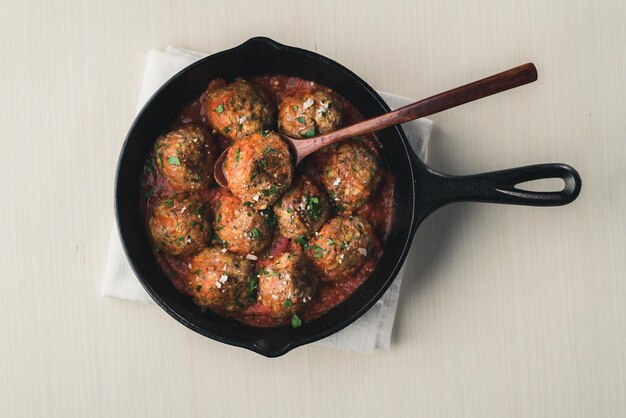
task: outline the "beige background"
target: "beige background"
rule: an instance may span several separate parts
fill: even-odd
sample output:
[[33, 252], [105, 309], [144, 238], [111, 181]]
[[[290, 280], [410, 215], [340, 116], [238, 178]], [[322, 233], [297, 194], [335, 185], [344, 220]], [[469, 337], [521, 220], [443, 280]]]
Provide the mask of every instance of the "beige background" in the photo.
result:
[[[278, 416], [613, 417], [626, 415], [625, 145], [625, 106], [626, 5], [624, 1], [378, 1], [273, 1], [244, 3], [237, 1], [1, 1], [0, 130], [2, 187], [0, 258], [0, 416], [216, 416]], [[119, 147], [132, 120], [147, 50], [171, 45], [208, 51], [225, 49], [260, 34], [320, 52], [347, 65], [378, 89], [420, 98], [527, 61], [536, 62], [541, 80], [530, 86], [437, 115], [431, 151], [433, 167], [458, 175], [548, 161], [571, 163], [580, 170], [585, 184], [580, 198], [567, 208], [547, 209], [468, 204], [447, 207], [429, 218], [416, 236], [411, 276], [404, 284], [391, 351], [365, 355], [318, 347], [305, 347], [273, 360], [213, 342], [190, 332], [159, 309], [98, 296], [112, 217], [113, 176]]]

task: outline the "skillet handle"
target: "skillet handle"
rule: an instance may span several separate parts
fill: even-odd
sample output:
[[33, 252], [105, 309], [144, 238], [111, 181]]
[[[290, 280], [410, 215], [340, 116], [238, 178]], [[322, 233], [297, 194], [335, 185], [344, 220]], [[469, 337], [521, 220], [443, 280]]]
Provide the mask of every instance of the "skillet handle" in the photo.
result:
[[[540, 164], [493, 172], [467, 176], [449, 176], [429, 169], [432, 182], [428, 182], [427, 191], [432, 198], [428, 199], [432, 210], [450, 203], [468, 201], [497, 203], [534, 206], [559, 206], [573, 202], [579, 195], [582, 183], [580, 175], [573, 167], [565, 164]], [[553, 178], [559, 178], [563, 180], [565, 185], [561, 191], [551, 192], [539, 192], [529, 191], [517, 188], [518, 184], [529, 181]]]

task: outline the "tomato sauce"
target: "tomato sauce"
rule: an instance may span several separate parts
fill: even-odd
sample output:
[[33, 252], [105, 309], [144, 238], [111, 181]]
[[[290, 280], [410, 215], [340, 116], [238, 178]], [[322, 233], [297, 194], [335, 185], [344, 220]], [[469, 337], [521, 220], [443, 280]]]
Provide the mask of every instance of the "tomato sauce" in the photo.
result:
[[[305, 322], [310, 321], [322, 315], [348, 298], [371, 274], [383, 254], [383, 244], [389, 231], [393, 215], [393, 202], [394, 178], [383, 166], [381, 180], [377, 190], [367, 203], [357, 213], [371, 224], [375, 233], [375, 239], [369, 257], [359, 272], [341, 283], [320, 282], [316, 295], [298, 315]], [[304, 79], [282, 75], [268, 75], [249, 78], [263, 89], [274, 107], [284, 96], [303, 90], [313, 92], [327, 88]], [[142, 196], [140, 206], [144, 220], [160, 199], [175, 193], [168, 183], [158, 172], [154, 164], [154, 155], [150, 154], [146, 162], [141, 183]], [[183, 108], [172, 124], [171, 128], [187, 124], [197, 124], [206, 128], [216, 141], [219, 153], [231, 145], [231, 141], [211, 129], [204, 115], [205, 93]], [[191, 256], [181, 257], [173, 257], [161, 252], [155, 252], [155, 256], [160, 266], [176, 288], [184, 294], [191, 295], [187, 282]], [[259, 327], [272, 327], [288, 325], [292, 317], [278, 319], [271, 316], [268, 309], [257, 302], [232, 316], [247, 325]], [[302, 251], [299, 244], [276, 233], [270, 246], [257, 262], [257, 269], [261, 268], [269, 257], [274, 257], [286, 251]], [[354, 106], [338, 94], [346, 117], [346, 124], [352, 124], [364, 119]], [[218, 186], [213, 184], [209, 189], [195, 193], [207, 206], [214, 210], [217, 204]], [[324, 158], [323, 152], [306, 158], [296, 171], [303, 171], [317, 180], [319, 174], [315, 168], [316, 159]], [[381, 145], [373, 134], [363, 136], [363, 142], [376, 157], [380, 158], [379, 148]]]

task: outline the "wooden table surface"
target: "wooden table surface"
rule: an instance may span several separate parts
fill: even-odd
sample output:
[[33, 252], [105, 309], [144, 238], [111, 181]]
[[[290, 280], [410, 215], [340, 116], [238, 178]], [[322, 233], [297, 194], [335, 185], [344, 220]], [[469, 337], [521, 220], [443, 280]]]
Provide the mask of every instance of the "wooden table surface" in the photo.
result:
[[[3, 180], [0, 252], [0, 417], [86, 416], [379, 417], [614, 417], [626, 415], [626, 222], [625, 108], [626, 4], [623, 0], [499, 1], [249, 1], [3, 1], [0, 7], [0, 36], [3, 41], [0, 74], [0, 176]], [[186, 329], [158, 308], [101, 297], [99, 291], [113, 215], [113, 179], [118, 150], [133, 118], [147, 51], [172, 45], [209, 52], [228, 48], [258, 34], [319, 52], [345, 64], [377, 88], [418, 99], [528, 61], [536, 63], [541, 79], [532, 85], [436, 115], [431, 154], [433, 167], [454, 174], [466, 174], [543, 162], [566, 162], [579, 169], [585, 186], [577, 202], [563, 208], [533, 208], [461, 203], [438, 211], [423, 224], [412, 247], [410, 277], [404, 284], [391, 349], [367, 355], [313, 346], [300, 348], [279, 359], [269, 359], [210, 341]]]

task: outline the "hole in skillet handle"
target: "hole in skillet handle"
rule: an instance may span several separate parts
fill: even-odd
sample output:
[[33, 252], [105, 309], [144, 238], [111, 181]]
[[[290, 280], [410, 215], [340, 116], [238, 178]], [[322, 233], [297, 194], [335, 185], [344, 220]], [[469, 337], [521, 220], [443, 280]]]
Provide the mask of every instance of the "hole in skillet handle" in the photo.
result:
[[[422, 192], [429, 195], [429, 200], [431, 211], [450, 203], [468, 201], [535, 206], [559, 206], [568, 204], [574, 201], [580, 193], [582, 184], [581, 177], [574, 168], [566, 164], [553, 163], [555, 164], [541, 164], [468, 176], [451, 176], [439, 173], [429, 168], [428, 180], [422, 184]], [[518, 187], [522, 183], [544, 179], [560, 179], [565, 183], [561, 191], [532, 191], [522, 189]]]

